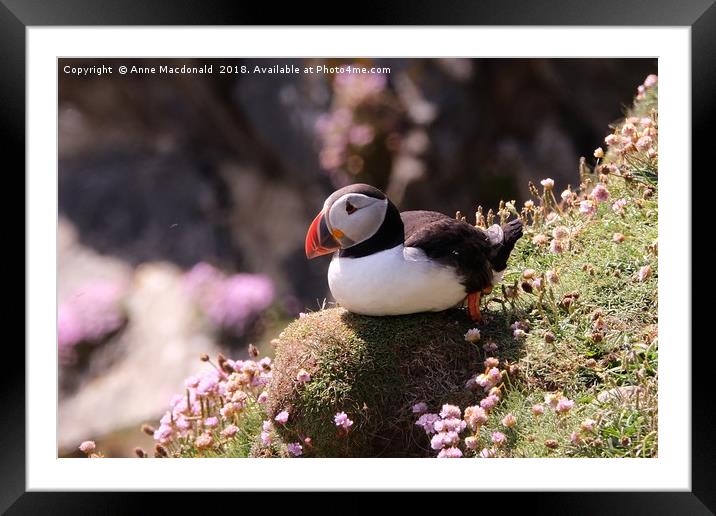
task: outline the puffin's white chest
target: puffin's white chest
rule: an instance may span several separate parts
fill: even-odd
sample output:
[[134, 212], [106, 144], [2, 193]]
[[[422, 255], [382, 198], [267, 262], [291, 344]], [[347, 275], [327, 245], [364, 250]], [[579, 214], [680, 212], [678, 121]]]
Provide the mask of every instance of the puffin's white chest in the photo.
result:
[[333, 258], [328, 271], [328, 280], [330, 289], [337, 302], [350, 311], [366, 315], [395, 315], [431, 311], [441, 311], [455, 306], [463, 300], [467, 294], [454, 269], [440, 265], [428, 259], [420, 249], [400, 245], [391, 249], [360, 258]]

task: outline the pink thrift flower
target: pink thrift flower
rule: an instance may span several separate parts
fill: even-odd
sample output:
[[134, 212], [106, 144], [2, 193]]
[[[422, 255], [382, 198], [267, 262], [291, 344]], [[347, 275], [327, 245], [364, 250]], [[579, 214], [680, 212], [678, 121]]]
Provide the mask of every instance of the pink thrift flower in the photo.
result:
[[213, 439], [210, 433], [203, 433], [195, 439], [195, 445], [197, 449], [207, 449], [213, 447]]
[[658, 83], [658, 76], [654, 74], [649, 74], [651, 75], [648, 75], [643, 84], [645, 88], [650, 88], [654, 86]]
[[498, 348], [497, 344], [493, 341], [488, 341], [490, 342], [486, 342], [483, 346], [483, 350], [487, 353], [492, 353], [496, 352]]
[[175, 425], [179, 430], [184, 431], [188, 430], [191, 426], [191, 423], [183, 416], [181, 416], [176, 419], [175, 424]]
[[165, 424], [161, 424], [155, 431], [153, 435], [154, 439], [161, 444], [165, 444], [169, 442], [173, 436], [174, 431], [172, 427]]
[[480, 407], [487, 411], [488, 411], [494, 408], [499, 402], [499, 398], [493, 395], [491, 395], [481, 400], [480, 405]]
[[583, 440], [581, 436], [576, 432], [572, 432], [570, 436], [570, 442], [575, 445], [579, 445], [583, 443]]
[[259, 396], [258, 395], [257, 402], [260, 404], [265, 404], [268, 400], [268, 395], [267, 391], [262, 391]]
[[550, 252], [554, 254], [558, 254], [562, 253], [564, 249], [563, 244], [561, 240], [553, 239], [550, 243]]
[[598, 148], [594, 150], [594, 157], [598, 159], [599, 159], [604, 157], [604, 152], [602, 148], [600, 147], [598, 147]]
[[344, 430], [348, 430], [353, 424], [353, 421], [349, 419], [345, 412], [338, 412], [334, 417], [334, 421], [336, 426], [343, 428]]
[[436, 432], [434, 425], [440, 418], [437, 414], [422, 414], [415, 424], [421, 427], [429, 435]]
[[427, 411], [428, 407], [426, 403], [424, 402], [420, 402], [412, 406], [412, 413], [417, 414], [421, 414]]
[[[461, 433], [465, 429], [467, 425], [465, 421], [460, 419], [454, 418], [450, 418], [440, 421], [442, 428], [445, 431]], [[438, 421], [434, 424], [437, 425]], [[437, 426], [435, 426], [435, 427], [437, 431]]]
[[505, 444], [506, 442], [506, 435], [501, 432], [496, 431], [492, 433], [491, 437], [492, 441], [495, 445], [499, 447]]
[[605, 142], [608, 146], [612, 146], [618, 143], [620, 140], [619, 136], [615, 134], [611, 134], [606, 137], [605, 138]]
[[587, 432], [591, 432], [593, 431], [596, 424], [596, 421], [593, 419], [587, 419], [581, 423], [580, 427], [582, 431]]
[[552, 190], [554, 186], [554, 180], [550, 178], [547, 178], [542, 180], [541, 179], [540, 183], [545, 189], [546, 190]]
[[212, 416], [213, 417], [209, 417], [205, 418], [203, 423], [205, 427], [212, 428], [217, 426], [218, 424], [218, 420], [217, 418]]
[[93, 441], [83, 441], [79, 446], [79, 450], [86, 454], [88, 454], [92, 452], [96, 449], [96, 443]]
[[561, 397], [561, 395], [557, 393], [549, 393], [544, 396], [545, 403], [553, 408], [555, 408]]
[[474, 343], [479, 341], [480, 339], [480, 330], [476, 328], [475, 328], [468, 330], [464, 337], [466, 342]]
[[289, 414], [286, 410], [282, 411], [273, 419], [280, 424], [285, 425], [287, 422], [289, 418]]
[[557, 403], [555, 410], [558, 413], [565, 413], [572, 409], [574, 404], [572, 400], [562, 397]]
[[606, 202], [609, 197], [609, 192], [605, 185], [598, 183], [594, 188], [591, 194], [592, 198], [597, 202]]
[[465, 437], [464, 443], [465, 441], [465, 446], [467, 449], [474, 450], [476, 449], [479, 443], [478, 438], [474, 436], [470, 436], [466, 438]]
[[238, 431], [239, 430], [237, 426], [232, 424], [227, 426], [221, 431], [221, 435], [224, 437], [229, 438], [233, 437]]
[[460, 449], [456, 447], [446, 448], [442, 449], [438, 455], [438, 458], [461, 458], [463, 455]]
[[591, 200], [581, 200], [579, 209], [580, 213], [589, 216], [593, 216], [596, 211], [596, 207], [595, 203]]
[[555, 240], [564, 240], [569, 238], [569, 230], [564, 226], [558, 226], [553, 230], [552, 234]]
[[480, 426], [484, 425], [488, 421], [488, 416], [484, 409], [480, 406], [470, 406], [465, 409], [464, 419], [467, 424], [471, 430], [475, 431]]
[[567, 201], [571, 199], [573, 195], [573, 193], [571, 190], [567, 189], [561, 193], [561, 199], [566, 202]]
[[647, 135], [640, 137], [637, 141], [635, 145], [638, 150], [643, 152], [652, 147], [653, 141], [651, 137]]
[[294, 442], [296, 443], [289, 443], [287, 446], [287, 450], [290, 455], [294, 457], [296, 457], [302, 455], [302, 446], [300, 443]]
[[501, 373], [498, 368], [494, 367], [489, 370], [487, 374], [490, 381], [494, 383], [495, 384], [499, 383], [502, 379], [502, 377]]
[[630, 123], [625, 123], [622, 127], [621, 131], [622, 135], [632, 135], [636, 133], [636, 128], [634, 124]]
[[538, 416], [543, 414], [544, 412], [544, 406], [540, 404], [537, 404], [533, 405], [531, 410], [532, 410], [533, 415]]
[[492, 357], [488, 357], [484, 362], [485, 367], [489, 369], [498, 367], [499, 365], [499, 360], [496, 358]]
[[217, 393], [218, 386], [218, 382], [215, 373], [210, 373], [209, 375], [202, 377], [197, 387], [196, 388], [197, 394], [204, 395], [213, 394]]
[[296, 378], [299, 383], [305, 383], [310, 381], [311, 380], [311, 376], [310, 375], [305, 369], [301, 369], [297, 374]]
[[431, 439], [431, 448], [434, 450], [438, 450], [442, 449], [445, 445], [445, 439], [446, 435], [443, 431], [434, 435]]
[[494, 458], [495, 454], [494, 450], [485, 448], [480, 452], [479, 456], [482, 458]]
[[549, 238], [546, 235], [542, 234], [538, 234], [533, 237], [532, 242], [534, 245], [541, 246], [546, 244], [549, 242]]
[[441, 418], [461, 418], [462, 414], [460, 408], [454, 405], [444, 404], [440, 413]]
[[502, 423], [504, 426], [508, 428], [512, 428], [516, 425], [517, 421], [516, 417], [511, 413], [509, 413], [502, 419]]
[[628, 204], [628, 200], [624, 198], [623, 198], [616, 200], [612, 205], [612, 209], [615, 213], [619, 214], [623, 214], [624, 212], [624, 207]]
[[513, 336], [517, 339], [521, 339], [526, 338], [527, 334], [525, 331], [519, 328], [518, 328], [513, 331]]

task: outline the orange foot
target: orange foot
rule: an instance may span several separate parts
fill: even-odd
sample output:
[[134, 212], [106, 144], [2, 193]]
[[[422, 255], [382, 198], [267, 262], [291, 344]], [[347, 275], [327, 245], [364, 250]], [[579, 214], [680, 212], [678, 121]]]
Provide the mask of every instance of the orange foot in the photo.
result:
[[469, 294], [468, 295], [468, 308], [469, 314], [472, 320], [478, 322], [482, 322], [482, 316], [479, 308], [481, 292], [474, 292]]

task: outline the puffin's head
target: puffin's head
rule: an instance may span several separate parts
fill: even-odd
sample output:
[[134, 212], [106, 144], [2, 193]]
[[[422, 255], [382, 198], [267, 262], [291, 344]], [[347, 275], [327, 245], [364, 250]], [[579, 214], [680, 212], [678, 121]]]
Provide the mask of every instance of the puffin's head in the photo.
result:
[[322, 210], [315, 218], [309, 228], [305, 242], [305, 248], [306, 256], [310, 259], [333, 252], [339, 249], [345, 249], [366, 241], [376, 234], [384, 223], [390, 203], [384, 193], [374, 187], [363, 184], [354, 184], [338, 190], [326, 199]]

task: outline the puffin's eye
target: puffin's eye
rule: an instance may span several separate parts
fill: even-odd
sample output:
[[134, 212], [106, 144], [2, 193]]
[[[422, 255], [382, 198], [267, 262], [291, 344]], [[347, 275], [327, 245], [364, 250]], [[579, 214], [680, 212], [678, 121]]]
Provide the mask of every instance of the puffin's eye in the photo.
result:
[[345, 206], [346, 211], [349, 215], [353, 213], [358, 209], [349, 202], [346, 202], [346, 208]]

